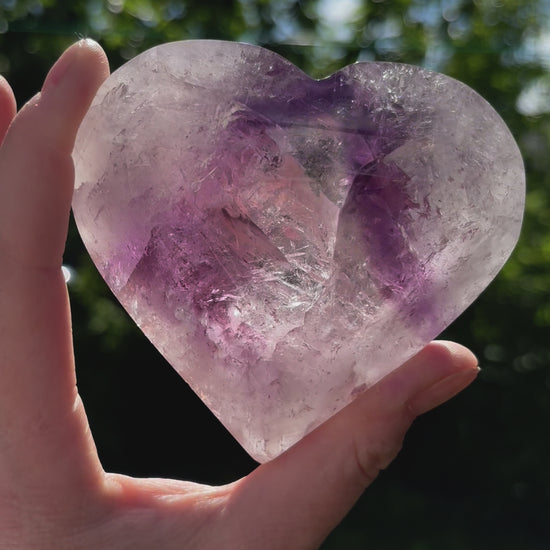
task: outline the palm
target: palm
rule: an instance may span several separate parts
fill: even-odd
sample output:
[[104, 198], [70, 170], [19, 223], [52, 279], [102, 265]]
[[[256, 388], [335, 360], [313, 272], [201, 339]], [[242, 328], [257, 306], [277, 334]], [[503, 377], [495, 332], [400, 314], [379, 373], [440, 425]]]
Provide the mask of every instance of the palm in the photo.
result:
[[397, 452], [404, 433], [415, 416], [451, 397], [475, 378], [475, 358], [460, 345], [432, 345], [285, 454], [236, 483], [216, 488], [172, 480], [139, 480], [103, 472], [77, 390], [73, 358], [68, 295], [60, 268], [67, 228], [73, 182], [72, 148], [77, 128], [99, 84], [109, 74], [103, 51], [88, 43], [79, 43], [68, 51], [49, 74], [42, 93], [31, 100], [16, 117], [13, 96], [6, 82], [0, 80], [0, 144], [0, 195], [0, 549], [129, 548], [135, 549], [230, 548], [316, 548], [352, 505], [361, 492]]

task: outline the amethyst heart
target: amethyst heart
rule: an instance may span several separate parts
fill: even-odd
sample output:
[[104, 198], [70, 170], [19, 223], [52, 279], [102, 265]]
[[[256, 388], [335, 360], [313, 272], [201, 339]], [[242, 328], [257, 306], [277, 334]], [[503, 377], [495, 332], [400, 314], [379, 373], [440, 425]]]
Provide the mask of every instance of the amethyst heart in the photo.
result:
[[401, 64], [361, 63], [351, 65], [324, 80], [313, 80], [277, 54], [251, 45], [213, 41], [191, 41], [166, 44], [143, 53], [114, 73], [102, 86], [80, 129], [74, 154], [77, 175], [73, 207], [81, 235], [97, 267], [121, 303], [152, 342], [254, 458], [262, 462], [273, 458], [423, 347], [463, 311], [496, 275], [517, 242], [524, 204], [524, 172], [520, 153], [508, 129], [488, 103], [465, 85], [443, 75]]

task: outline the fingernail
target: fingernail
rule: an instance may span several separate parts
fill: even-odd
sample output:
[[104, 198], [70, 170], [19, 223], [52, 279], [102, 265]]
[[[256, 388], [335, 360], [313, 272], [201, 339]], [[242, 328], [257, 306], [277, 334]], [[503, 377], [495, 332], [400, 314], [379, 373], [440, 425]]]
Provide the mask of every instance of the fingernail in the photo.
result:
[[475, 368], [459, 372], [446, 377], [425, 390], [413, 398], [410, 402], [411, 408], [418, 414], [422, 414], [432, 409], [448, 400], [458, 393], [475, 380], [480, 369], [477, 365]]
[[93, 40], [89, 39], [83, 39], [78, 42], [66, 50], [57, 61], [50, 70], [45, 80], [42, 88], [42, 92], [46, 93], [57, 87], [62, 82], [69, 71], [70, 67], [74, 64], [75, 60], [78, 56], [78, 50], [85, 47], [90, 48], [98, 47], [97, 43]]
[[42, 87], [42, 92], [47, 93], [59, 85], [64, 78], [73, 60], [73, 56], [66, 52], [61, 56], [49, 71]]

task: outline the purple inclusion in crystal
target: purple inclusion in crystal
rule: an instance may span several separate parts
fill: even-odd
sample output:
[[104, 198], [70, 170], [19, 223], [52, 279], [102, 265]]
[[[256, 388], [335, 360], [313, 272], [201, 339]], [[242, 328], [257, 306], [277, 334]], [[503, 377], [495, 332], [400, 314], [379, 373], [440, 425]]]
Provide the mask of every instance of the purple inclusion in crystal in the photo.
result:
[[[235, 294], [255, 277], [270, 278], [272, 271], [282, 272], [283, 283], [302, 285], [307, 278], [312, 287], [323, 282], [323, 277], [315, 279], [301, 266], [280, 251], [295, 246], [296, 236], [304, 232], [304, 227], [293, 227], [293, 221], [288, 219], [282, 229], [288, 234], [275, 236], [277, 246], [272, 242], [273, 236], [266, 234], [251, 220], [259, 214], [249, 212], [248, 206], [233, 200], [232, 193], [245, 182], [244, 191], [248, 191], [250, 184], [245, 173], [252, 165], [264, 172], [277, 173], [285, 155], [292, 154], [299, 162], [299, 178], [294, 174], [276, 184], [270, 180], [271, 189], [261, 190], [269, 198], [283, 186], [289, 194], [307, 178], [307, 185], [319, 185], [319, 192], [335, 193], [331, 188], [323, 189], [323, 172], [330, 170], [331, 157], [319, 158], [319, 143], [306, 144], [306, 139], [317, 130], [341, 136], [340, 155], [346, 166], [349, 181], [345, 186], [347, 194], [339, 216], [334, 250], [338, 258], [338, 243], [352, 240], [360, 256], [369, 257], [372, 267], [367, 274], [382, 291], [384, 300], [406, 295], [410, 286], [419, 283], [410, 277], [421, 273], [421, 267], [407, 244], [407, 211], [412, 207], [406, 189], [408, 176], [392, 163], [384, 163], [384, 157], [406, 140], [405, 131], [394, 128], [353, 128], [357, 120], [364, 120], [370, 115], [364, 105], [360, 112], [348, 112], [343, 108], [353, 100], [352, 89], [333, 76], [321, 85], [307, 78], [301, 88], [308, 101], [290, 101], [285, 97], [275, 101], [246, 103], [246, 99], [239, 99], [241, 108], [233, 114], [219, 138], [220, 146], [214, 155], [213, 177], [193, 194], [194, 207], [182, 201], [161, 225], [154, 227], [144, 255], [130, 278], [129, 292], [135, 292], [132, 283], [144, 286], [149, 281], [174, 279], [172, 284], [177, 288], [170, 314], [185, 302], [199, 316], [215, 317], [219, 323], [228, 323], [223, 314]], [[165, 261], [166, 255], [179, 257], [184, 270], [168, 273], [159, 269], [160, 264], [172, 271], [173, 266]], [[287, 151], [271, 136], [280, 128], [287, 128]], [[319, 111], [319, 105], [323, 106], [329, 118], [322, 126], [314, 127], [315, 113]], [[359, 260], [354, 256], [353, 261], [348, 267], [343, 256], [336, 264], [353, 270]], [[220, 192], [228, 194], [223, 199], [211, 200]], [[295, 139], [293, 128], [299, 128]]]
[[73, 209], [89, 253], [118, 298], [155, 345], [253, 456], [261, 461], [273, 458], [351, 400], [358, 390], [369, 386], [410, 357], [453, 320], [493, 278], [515, 245], [521, 223], [524, 195], [522, 162], [512, 136], [493, 109], [469, 88], [447, 77], [407, 65], [367, 63], [351, 65], [326, 79], [316, 82], [277, 55], [255, 46], [209, 41], [166, 44], [141, 55], [113, 74], [102, 87], [80, 130], [75, 151], [77, 180]]

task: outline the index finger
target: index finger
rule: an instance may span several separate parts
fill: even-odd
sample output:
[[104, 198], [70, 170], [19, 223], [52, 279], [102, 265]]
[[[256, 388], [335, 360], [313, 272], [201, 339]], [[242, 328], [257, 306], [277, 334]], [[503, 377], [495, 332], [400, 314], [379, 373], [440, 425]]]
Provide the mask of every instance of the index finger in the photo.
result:
[[108, 74], [107, 60], [98, 44], [90, 41], [82, 41], [70, 47], [49, 72], [41, 92], [32, 98], [17, 114], [6, 135], [0, 151], [0, 245], [2, 252], [24, 268], [51, 268], [60, 269], [65, 242], [74, 182], [73, 165], [71, 155], [78, 127], [99, 86]]
[[8, 83], [4, 77], [0, 75], [0, 145], [1, 145], [7, 130], [16, 113], [16, 103], [14, 95]]
[[[84, 41], [71, 46], [52, 68], [41, 92], [31, 99], [13, 119], [0, 149], [0, 494], [18, 494], [25, 488], [32, 497], [55, 494], [62, 502], [69, 502], [69, 490], [78, 495], [79, 483], [99, 477], [100, 467], [88, 430], [86, 418], [77, 393], [72, 347], [68, 294], [60, 268], [67, 230], [74, 178], [71, 155], [77, 129], [99, 86], [108, 74], [107, 59], [98, 44]], [[31, 509], [38, 504], [34, 502], [24, 504]]]

